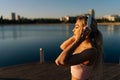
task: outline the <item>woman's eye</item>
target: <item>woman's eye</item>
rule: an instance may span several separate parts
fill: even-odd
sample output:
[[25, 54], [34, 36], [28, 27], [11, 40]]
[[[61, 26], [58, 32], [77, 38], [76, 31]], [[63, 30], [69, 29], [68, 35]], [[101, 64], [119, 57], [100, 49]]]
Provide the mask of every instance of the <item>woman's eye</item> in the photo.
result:
[[79, 26], [74, 27], [77, 29], [78, 27]]
[[75, 27], [76, 30], [78, 27]]

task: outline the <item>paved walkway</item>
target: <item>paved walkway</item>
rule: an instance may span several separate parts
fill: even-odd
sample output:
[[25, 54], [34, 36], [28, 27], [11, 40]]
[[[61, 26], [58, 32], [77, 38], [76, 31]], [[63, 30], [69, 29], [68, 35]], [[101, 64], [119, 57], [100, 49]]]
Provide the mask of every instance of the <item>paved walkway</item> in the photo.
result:
[[[62, 67], [64, 66], [60, 67], [57, 66], [53, 63], [47, 63], [41, 64], [37, 62], [35, 63], [31, 63], [18, 65], [7, 67], [0, 68], [0, 80], [70, 80], [70, 76], [69, 67]], [[120, 65], [116, 64], [105, 64], [104, 67], [104, 75], [103, 73], [104, 80], [120, 80]]]

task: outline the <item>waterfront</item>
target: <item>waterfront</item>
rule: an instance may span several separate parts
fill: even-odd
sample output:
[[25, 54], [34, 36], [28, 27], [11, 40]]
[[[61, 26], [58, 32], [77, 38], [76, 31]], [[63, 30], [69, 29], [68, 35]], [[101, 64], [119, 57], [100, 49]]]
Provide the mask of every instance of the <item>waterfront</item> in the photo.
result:
[[104, 22], [102, 23], [98, 23], [98, 25], [101, 25], [104, 26], [102, 25], [107, 26], [120, 26], [120, 22]]
[[[9, 25], [1, 26], [0, 29], [0, 66], [6, 66], [18, 64], [28, 63], [35, 62], [39, 61], [39, 49], [42, 48], [44, 49], [45, 56], [45, 60], [48, 61], [54, 61], [54, 60], [58, 55], [61, 51], [59, 47], [60, 44], [66, 39], [72, 35], [73, 24], [43, 24], [41, 25]], [[109, 63], [118, 63], [120, 54], [119, 55], [120, 49], [119, 51], [120, 43], [120, 27], [118, 26], [98, 26], [103, 35], [104, 43], [104, 62]]]

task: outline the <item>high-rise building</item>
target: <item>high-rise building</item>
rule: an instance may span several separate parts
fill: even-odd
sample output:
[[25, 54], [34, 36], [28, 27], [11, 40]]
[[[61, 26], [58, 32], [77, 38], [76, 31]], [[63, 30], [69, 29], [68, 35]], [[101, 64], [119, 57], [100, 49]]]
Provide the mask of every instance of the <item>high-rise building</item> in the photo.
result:
[[17, 20], [20, 20], [21, 18], [19, 14], [17, 17]]
[[93, 18], [95, 18], [95, 14], [94, 9], [90, 9], [88, 12], [89, 14], [93, 16]]
[[2, 17], [1, 15], [0, 20], [3, 20], [3, 16]]
[[11, 14], [11, 20], [16, 20], [16, 15], [13, 11]]

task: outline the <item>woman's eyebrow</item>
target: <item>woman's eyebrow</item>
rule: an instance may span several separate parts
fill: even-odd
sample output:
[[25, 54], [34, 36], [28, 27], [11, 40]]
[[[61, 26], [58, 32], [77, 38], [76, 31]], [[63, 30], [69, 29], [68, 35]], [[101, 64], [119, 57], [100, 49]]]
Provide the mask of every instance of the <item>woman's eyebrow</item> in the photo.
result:
[[77, 24], [75, 24], [75, 26], [80, 26]]
[[75, 26], [79, 26], [81, 25], [75, 24]]

